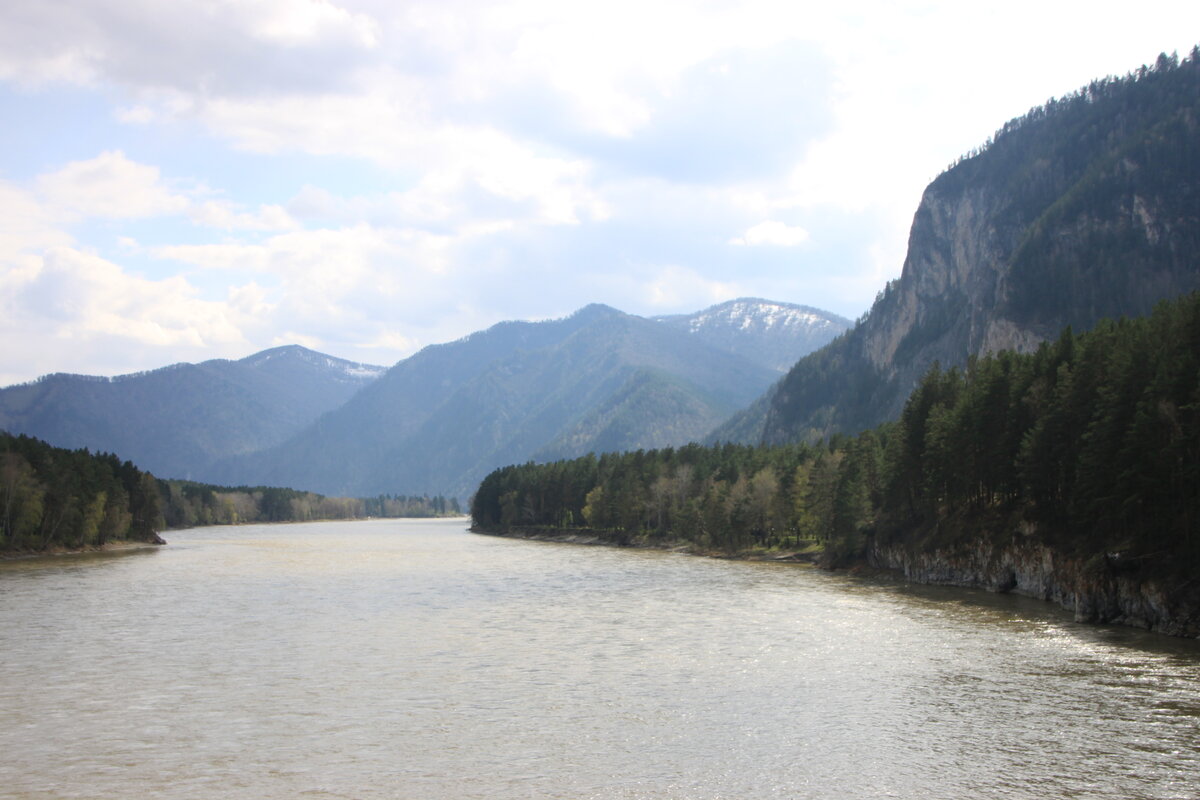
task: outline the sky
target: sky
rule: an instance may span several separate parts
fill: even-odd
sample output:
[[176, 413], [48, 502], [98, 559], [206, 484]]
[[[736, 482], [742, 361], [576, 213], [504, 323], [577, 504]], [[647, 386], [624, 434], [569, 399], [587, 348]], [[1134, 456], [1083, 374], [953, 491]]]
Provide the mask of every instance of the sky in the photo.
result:
[[1013, 117], [1099, 77], [1126, 74], [1165, 51], [1186, 55], [1200, 39], [1200, 3], [1007, 2], [723, 2], [516, 0], [505, 2], [370, 0], [14, 0], [0, 8], [0, 386], [55, 372], [115, 375], [208, 358], [240, 358], [270, 347], [294, 343], [347, 359], [388, 366], [427, 345], [453, 340], [505, 319], [555, 319], [596, 301], [639, 315], [692, 312], [743, 295], [806, 304], [856, 319], [901, 271], [911, 219], [927, 183]]

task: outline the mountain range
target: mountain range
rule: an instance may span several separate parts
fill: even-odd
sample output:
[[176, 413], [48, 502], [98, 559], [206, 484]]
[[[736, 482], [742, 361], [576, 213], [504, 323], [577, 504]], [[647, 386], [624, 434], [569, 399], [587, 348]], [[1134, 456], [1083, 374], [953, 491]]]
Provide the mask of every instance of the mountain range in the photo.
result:
[[162, 477], [181, 477], [226, 485], [276, 485], [340, 495], [421, 494], [470, 495], [481, 476], [501, 464], [532, 459], [555, 459], [602, 451], [673, 446], [699, 440], [730, 415], [755, 399], [794, 361], [847, 329], [849, 321], [817, 309], [757, 299], [740, 299], [687, 315], [646, 319], [594, 304], [566, 318], [541, 322], [504, 322], [451, 343], [430, 346], [388, 369], [347, 362], [297, 347], [272, 349], [241, 360], [184, 364], [117, 378], [58, 375], [0, 390], [0, 428], [37, 436], [57, 445], [115, 452]]
[[1102, 318], [1144, 315], [1158, 302], [1200, 287], [1200, 50], [1182, 61], [1168, 56], [1125, 77], [1102, 79], [1005, 124], [986, 145], [951, 167], [928, 186], [915, 213], [902, 275], [884, 287], [868, 314], [855, 323], [803, 306], [743, 298], [690, 315], [643, 318], [594, 304], [556, 321], [502, 323], [457, 341], [428, 347], [387, 369], [349, 363], [298, 348], [271, 350], [236, 362], [214, 361], [110, 379], [57, 375], [0, 391], [0, 427], [37, 436], [59, 446], [111, 450], [164, 477], [188, 477], [223, 484], [272, 484], [333, 494], [425, 493], [467, 496], [492, 468], [509, 463], [567, 458], [593, 452], [676, 446], [691, 441], [765, 443], [808, 441], [869, 428], [898, 414], [913, 387], [933, 364], [961, 368], [975, 355], [1004, 349], [1030, 351], [1068, 326], [1085, 330]]
[[115, 453], [162, 477], [201, 478], [210, 475], [213, 461], [233, 455], [248, 453], [278, 444], [344, 402], [383, 373], [385, 368], [338, 359], [294, 345], [266, 350], [240, 360], [211, 360], [197, 364], [183, 363], [145, 372], [109, 378], [55, 373], [31, 382], [0, 389], [0, 429], [34, 436], [57, 446]]

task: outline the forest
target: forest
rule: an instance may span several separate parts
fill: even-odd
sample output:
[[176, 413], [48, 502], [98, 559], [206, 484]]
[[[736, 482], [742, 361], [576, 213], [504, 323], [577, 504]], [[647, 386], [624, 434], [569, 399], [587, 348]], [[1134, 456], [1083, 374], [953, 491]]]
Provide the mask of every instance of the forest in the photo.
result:
[[872, 545], [899, 544], [916, 550], [950, 546], [983, 539], [995, 544], [1033, 540], [1080, 558], [1098, 557], [1155, 575], [1190, 576], [1200, 567], [1200, 293], [1162, 304], [1149, 317], [1104, 321], [1083, 335], [1067, 330], [1029, 355], [1003, 352], [972, 359], [963, 370], [933, 367], [913, 391], [899, 419], [852, 436], [836, 435], [821, 443], [778, 446], [723, 445], [608, 454], [552, 463], [509, 466], [488, 475], [471, 501], [475, 529], [488, 532], [587, 531], [614, 544], [685, 546], [697, 551], [732, 555], [814, 553], [829, 567], [861, 562]]
[[193, 526], [382, 517], [431, 517], [461, 513], [457, 499], [381, 495], [373, 498], [338, 498], [284, 488], [264, 487], [221, 487], [180, 480], [161, 480], [112, 454], [57, 448], [35, 438], [0, 432], [0, 552], [38, 552], [55, 549], [86, 549], [117, 541], [160, 542], [159, 531]]

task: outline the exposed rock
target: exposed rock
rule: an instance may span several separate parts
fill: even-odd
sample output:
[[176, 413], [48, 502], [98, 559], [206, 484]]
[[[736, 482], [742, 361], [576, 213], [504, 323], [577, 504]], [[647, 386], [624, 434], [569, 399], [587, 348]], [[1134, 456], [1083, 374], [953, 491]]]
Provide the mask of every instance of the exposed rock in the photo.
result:
[[1077, 622], [1123, 624], [1177, 636], [1200, 638], [1200, 585], [1164, 587], [1157, 579], [1141, 577], [1135, 565], [1125, 564], [1117, 553], [1084, 562], [1060, 554], [1042, 544], [1015, 544], [1000, 548], [979, 541], [974, 547], [916, 552], [897, 546], [875, 546], [867, 553], [871, 566], [901, 571], [906, 579], [919, 583], [981, 588], [1051, 601], [1073, 612]]

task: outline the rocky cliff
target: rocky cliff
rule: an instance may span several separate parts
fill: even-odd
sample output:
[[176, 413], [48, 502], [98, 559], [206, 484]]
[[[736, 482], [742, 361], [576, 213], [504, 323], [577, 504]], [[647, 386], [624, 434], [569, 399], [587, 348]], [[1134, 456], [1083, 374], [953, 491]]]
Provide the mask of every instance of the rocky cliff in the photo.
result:
[[1028, 351], [1066, 327], [1087, 328], [1103, 317], [1143, 316], [1160, 300], [1200, 288], [1200, 100], [1200, 62], [1195, 54], [1181, 63], [1164, 56], [1157, 65], [1121, 79], [1100, 80], [1062, 101], [1054, 101], [1005, 126], [985, 148], [946, 171], [927, 188], [915, 215], [901, 277], [884, 288], [866, 318], [848, 334], [798, 362], [776, 388], [763, 424], [763, 442], [777, 443], [820, 438], [836, 431], [854, 432], [895, 417], [918, 379], [937, 361], [944, 367], [964, 364], [970, 355], [1005, 349]]
[[1167, 580], [1140, 575], [1137, 563], [1129, 563], [1116, 554], [1082, 560], [1066, 556], [1041, 543], [1013, 543], [1000, 547], [980, 539], [971, 545], [950, 549], [914, 549], [895, 544], [870, 547], [867, 558], [872, 566], [900, 571], [913, 582], [982, 588], [995, 592], [1008, 592], [1054, 602], [1074, 612], [1077, 622], [1126, 624], [1175, 636], [1200, 637], [1200, 587], [1176, 586]]

